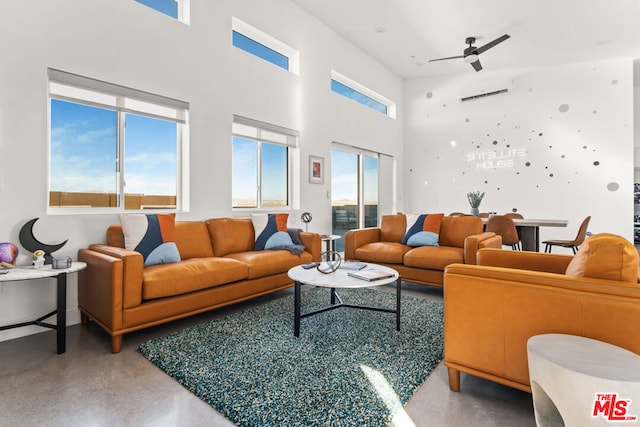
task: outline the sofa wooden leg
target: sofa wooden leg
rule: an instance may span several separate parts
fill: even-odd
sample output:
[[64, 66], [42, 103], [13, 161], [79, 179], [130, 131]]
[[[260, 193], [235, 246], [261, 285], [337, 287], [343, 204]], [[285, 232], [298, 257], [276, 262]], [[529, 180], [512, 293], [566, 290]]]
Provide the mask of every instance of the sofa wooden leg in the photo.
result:
[[111, 352], [115, 354], [120, 352], [122, 347], [123, 337], [123, 335], [115, 335], [117, 336], [112, 336], [112, 348]]
[[88, 324], [90, 319], [88, 315], [83, 312], [81, 312], [81, 323], [85, 325]]
[[448, 366], [448, 371], [449, 387], [451, 391], [459, 392], [460, 390], [460, 371], [456, 369], [449, 367]]

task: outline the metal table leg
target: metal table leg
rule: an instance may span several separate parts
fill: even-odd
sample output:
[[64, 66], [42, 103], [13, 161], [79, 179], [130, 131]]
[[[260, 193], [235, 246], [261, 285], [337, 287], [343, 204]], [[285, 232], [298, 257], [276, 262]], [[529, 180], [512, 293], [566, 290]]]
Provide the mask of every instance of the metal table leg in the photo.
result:
[[57, 338], [57, 353], [62, 355], [66, 350], [66, 299], [67, 277], [67, 273], [62, 273], [57, 276], [57, 320], [56, 324]]

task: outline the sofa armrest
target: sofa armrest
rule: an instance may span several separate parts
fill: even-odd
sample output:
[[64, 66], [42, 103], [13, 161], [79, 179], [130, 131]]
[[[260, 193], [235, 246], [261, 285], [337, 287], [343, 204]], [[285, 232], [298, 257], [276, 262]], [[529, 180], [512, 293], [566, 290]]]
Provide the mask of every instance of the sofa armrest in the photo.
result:
[[380, 228], [365, 228], [363, 229], [356, 229], [347, 231], [344, 236], [345, 241], [344, 244], [344, 248], [345, 260], [350, 260], [355, 259], [355, 250], [361, 246], [369, 243], [380, 242]]
[[300, 232], [300, 239], [305, 247], [305, 250], [311, 254], [313, 260], [319, 260], [321, 253], [321, 239], [319, 233], [304, 232]]
[[122, 307], [125, 309], [139, 306], [142, 302], [142, 290], [144, 267], [144, 263], [142, 255], [138, 252], [108, 245], [98, 244], [93, 244], [89, 246], [89, 250], [103, 254], [122, 262], [122, 271], [120, 280], [122, 283], [122, 292], [120, 297], [122, 300]]
[[486, 248], [479, 251], [477, 257], [477, 265], [500, 267], [553, 273], [564, 274], [573, 256], [564, 254], [552, 254], [523, 251], [497, 250], [496, 249]]
[[464, 244], [464, 260], [465, 264], [477, 264], [477, 251], [483, 248], [491, 248], [502, 249], [502, 240], [501, 236], [497, 235], [493, 232], [484, 232], [477, 234], [466, 236]]

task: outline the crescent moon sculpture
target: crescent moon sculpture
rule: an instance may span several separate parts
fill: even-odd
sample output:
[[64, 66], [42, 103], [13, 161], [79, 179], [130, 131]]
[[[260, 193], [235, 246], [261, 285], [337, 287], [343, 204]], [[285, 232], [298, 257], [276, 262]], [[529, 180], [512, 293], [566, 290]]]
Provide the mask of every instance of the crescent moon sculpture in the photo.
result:
[[26, 223], [19, 231], [19, 240], [22, 246], [27, 250], [32, 253], [39, 249], [43, 250], [45, 253], [45, 264], [52, 264], [52, 258], [51, 254], [64, 246], [68, 240], [65, 240], [64, 242], [52, 245], [45, 244], [36, 239], [33, 233], [33, 227], [35, 223], [39, 218], [34, 218]]

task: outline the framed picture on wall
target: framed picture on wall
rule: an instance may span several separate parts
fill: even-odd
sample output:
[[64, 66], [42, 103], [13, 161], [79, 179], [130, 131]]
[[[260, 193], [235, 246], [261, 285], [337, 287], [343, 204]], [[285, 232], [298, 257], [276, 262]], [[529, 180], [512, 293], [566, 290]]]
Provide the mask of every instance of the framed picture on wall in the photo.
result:
[[324, 184], [324, 177], [325, 173], [324, 164], [324, 157], [313, 156], [309, 155], [309, 182], [313, 184]]

